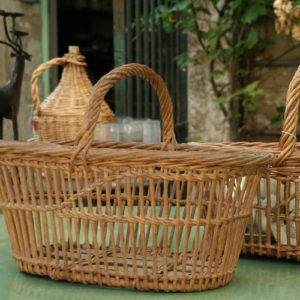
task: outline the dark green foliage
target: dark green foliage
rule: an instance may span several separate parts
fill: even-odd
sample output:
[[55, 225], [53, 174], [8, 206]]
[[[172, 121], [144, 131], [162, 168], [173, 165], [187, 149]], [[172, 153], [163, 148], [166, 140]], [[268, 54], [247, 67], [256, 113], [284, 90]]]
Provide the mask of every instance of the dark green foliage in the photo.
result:
[[[264, 53], [273, 45], [271, 40], [264, 33], [264, 27], [274, 21], [273, 8], [273, 0], [174, 0], [170, 0], [157, 8], [157, 17], [162, 23], [165, 31], [171, 31], [178, 27], [182, 32], [196, 33], [199, 44], [205, 54], [201, 59], [189, 54], [182, 54], [177, 60], [180, 65], [185, 67], [189, 64], [200, 64], [210, 62], [210, 79], [215, 95], [214, 101], [220, 106], [226, 120], [229, 120], [233, 134], [237, 135], [246, 128], [249, 116], [258, 107], [263, 91], [259, 86], [256, 73], [265, 63]], [[295, 3], [300, 1], [292, 1]]]
[[292, 0], [292, 3], [293, 7], [300, 5], [300, 0]]

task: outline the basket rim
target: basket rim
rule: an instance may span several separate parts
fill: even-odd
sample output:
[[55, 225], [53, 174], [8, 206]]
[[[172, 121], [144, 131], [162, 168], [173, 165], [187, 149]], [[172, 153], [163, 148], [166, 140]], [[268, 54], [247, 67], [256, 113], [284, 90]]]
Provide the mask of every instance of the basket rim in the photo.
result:
[[[159, 165], [163, 166], [172, 165], [179, 168], [182, 167], [235, 167], [239, 168], [247, 166], [247, 168], [252, 167], [260, 167], [269, 165], [275, 160], [275, 155], [267, 151], [259, 151], [245, 148], [241, 148], [229, 146], [217, 147], [207, 144], [200, 147], [194, 147], [186, 144], [183, 148], [179, 145], [173, 150], [160, 150], [163, 144], [121, 143], [114, 143], [120, 148], [108, 147], [107, 143], [103, 143], [103, 147], [93, 147], [89, 150], [86, 158], [86, 162], [91, 165], [96, 164], [98, 165], [107, 163], [114, 164], [135, 164], [138, 166], [149, 165]], [[53, 158], [62, 159], [67, 163], [77, 147], [66, 143], [62, 144], [58, 144], [47, 142], [30, 142], [8, 141], [0, 140], [0, 156], [2, 160], [12, 160], [16, 159], [33, 160], [53, 160]], [[81, 164], [83, 159], [79, 156], [75, 161], [76, 165]]]
[[[278, 147], [279, 143], [277, 142], [254, 142], [244, 141], [241, 141], [237, 142], [220, 142], [206, 143], [208, 142], [200, 143], [191, 143], [190, 146], [197, 147], [207, 145], [213, 146], [217, 148], [220, 148], [224, 146], [235, 147], [240, 149], [243, 148], [259, 151], [267, 152], [271, 153], [276, 156], [278, 156], [281, 152], [281, 151]], [[300, 160], [300, 142], [297, 142], [294, 147], [292, 152], [291, 153], [281, 164], [276, 166], [277, 169], [286, 166], [293, 166], [297, 168], [299, 164]]]

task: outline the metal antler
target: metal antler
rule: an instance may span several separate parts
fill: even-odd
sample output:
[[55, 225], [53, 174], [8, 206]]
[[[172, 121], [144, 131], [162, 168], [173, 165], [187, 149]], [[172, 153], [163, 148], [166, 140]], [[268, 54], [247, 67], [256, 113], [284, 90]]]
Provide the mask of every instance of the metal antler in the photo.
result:
[[[20, 54], [18, 53], [23, 53], [24, 57], [28, 60], [30, 60], [31, 56], [25, 51], [23, 49], [21, 37], [28, 35], [28, 34], [29, 33], [16, 30], [16, 18], [20, 17], [24, 15], [23, 13], [12, 12], [8, 12], [1, 10], [0, 11], [0, 16], [4, 17], [3, 18], [3, 21], [4, 31], [7, 41], [1, 41], [0, 39], [0, 43], [1, 43], [8, 46], [14, 51], [13, 55]], [[11, 18], [12, 22], [12, 30], [8, 31], [8, 18]]]

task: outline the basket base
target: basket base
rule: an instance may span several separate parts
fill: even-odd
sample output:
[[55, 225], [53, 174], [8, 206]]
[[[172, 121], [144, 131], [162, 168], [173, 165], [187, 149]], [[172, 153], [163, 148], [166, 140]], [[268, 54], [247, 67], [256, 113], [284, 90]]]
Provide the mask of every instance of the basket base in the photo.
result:
[[299, 262], [300, 262], [300, 252], [297, 248], [296, 246], [282, 245], [258, 244], [254, 244], [244, 243], [243, 247], [242, 252], [245, 255], [254, 255], [273, 258], [288, 260], [293, 260]]
[[[80, 282], [86, 284], [97, 284], [105, 286], [111, 286], [147, 290], [174, 292], [200, 291], [217, 288], [225, 285], [229, 283], [234, 275], [235, 269], [230, 272], [225, 272], [217, 271], [213, 265], [208, 273], [207, 262], [203, 268], [199, 265], [193, 268], [191, 262], [193, 258], [192, 254], [188, 252], [184, 260], [179, 254], [178, 259], [175, 259], [175, 253], [170, 253], [166, 259], [160, 251], [154, 256], [151, 249], [146, 250], [146, 259], [144, 259], [145, 255], [142, 251], [136, 252], [134, 256], [130, 250], [124, 260], [124, 254], [121, 248], [114, 248], [99, 249], [95, 251], [92, 247], [88, 249], [81, 245], [78, 251], [72, 247], [62, 250], [62, 247], [56, 248], [50, 245], [50, 251], [45, 249], [40, 253], [39, 258], [29, 258], [14, 256], [18, 270], [41, 276], [48, 276], [52, 279], [57, 280], [66, 280], [72, 282]], [[218, 269], [222, 266], [220, 262]]]

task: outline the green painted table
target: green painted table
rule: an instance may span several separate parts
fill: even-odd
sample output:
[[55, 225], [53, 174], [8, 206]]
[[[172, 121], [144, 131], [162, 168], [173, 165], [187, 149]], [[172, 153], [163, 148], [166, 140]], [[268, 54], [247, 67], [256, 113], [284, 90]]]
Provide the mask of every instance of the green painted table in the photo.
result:
[[236, 274], [232, 282], [228, 286], [214, 290], [204, 292], [184, 293], [165, 293], [143, 292], [131, 290], [79, 284], [65, 282], [53, 281], [47, 278], [42, 278], [29, 275], [19, 272], [15, 267], [10, 251], [10, 246], [4, 221], [3, 215], [0, 213], [0, 299], [5, 300], [9, 299], [36, 300], [69, 300], [82, 300], [86, 299], [91, 300], [111, 299], [116, 300], [136, 299], [140, 300], [147, 299], [170, 299], [174, 300], [213, 299], [228, 299], [232, 300], [239, 299], [253, 299], [257, 300], [264, 299], [282, 299], [287, 300], [300, 299], [300, 263], [276, 261], [257, 258], [241, 258], [238, 267]]

